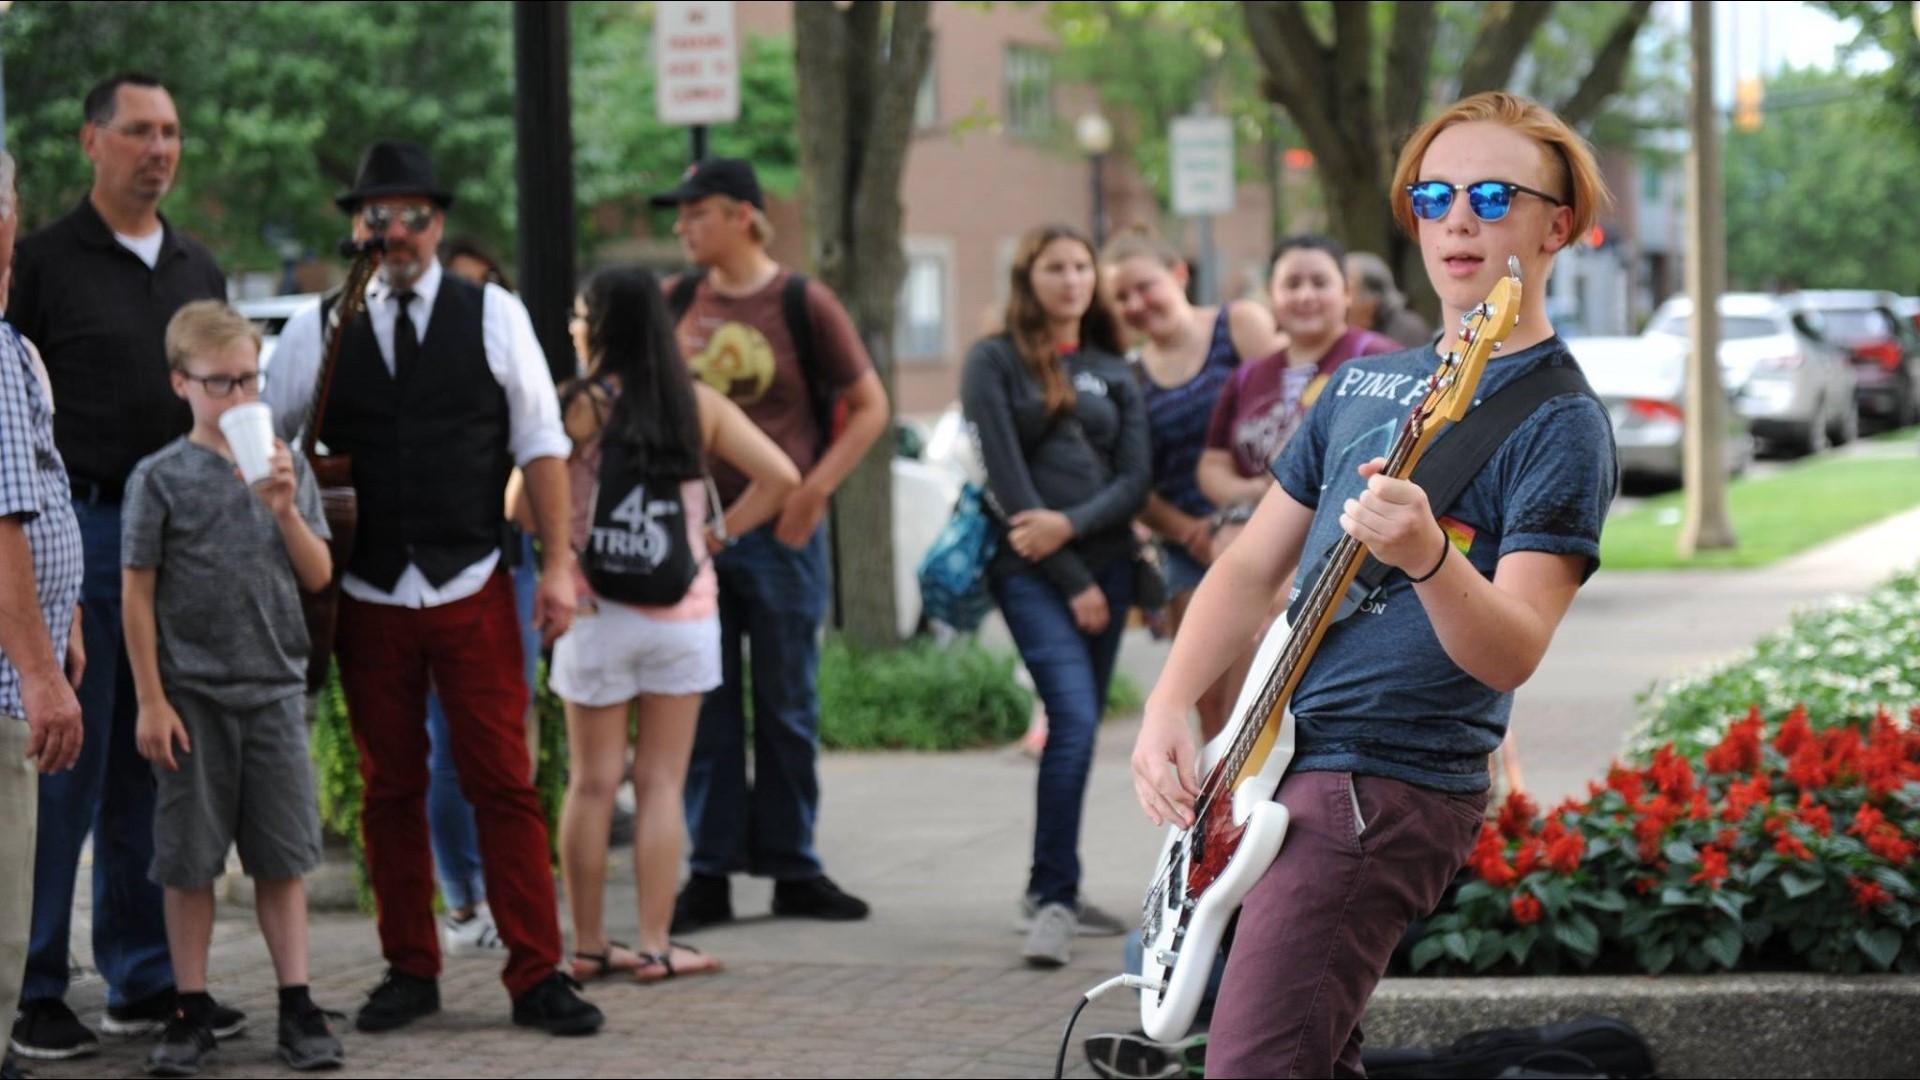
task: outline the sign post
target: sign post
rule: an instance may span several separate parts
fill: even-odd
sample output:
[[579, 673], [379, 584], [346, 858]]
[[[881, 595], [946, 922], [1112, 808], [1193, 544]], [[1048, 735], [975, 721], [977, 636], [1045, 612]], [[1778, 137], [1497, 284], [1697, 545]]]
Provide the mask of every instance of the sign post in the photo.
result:
[[1236, 202], [1234, 142], [1231, 118], [1211, 115], [1191, 115], [1174, 119], [1169, 133], [1172, 185], [1172, 208], [1177, 215], [1200, 218], [1200, 257], [1198, 295], [1201, 303], [1212, 303], [1217, 285], [1212, 233], [1212, 216], [1232, 212]]
[[663, 0], [655, 4], [654, 52], [656, 67], [656, 112], [664, 123], [690, 126], [694, 162], [706, 158], [706, 125], [736, 121], [740, 106], [738, 51], [732, 0]]

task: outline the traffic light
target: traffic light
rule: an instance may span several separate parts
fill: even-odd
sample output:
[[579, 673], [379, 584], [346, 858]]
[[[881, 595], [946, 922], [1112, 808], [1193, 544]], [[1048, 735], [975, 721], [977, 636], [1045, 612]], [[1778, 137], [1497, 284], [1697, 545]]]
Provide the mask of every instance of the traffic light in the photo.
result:
[[1764, 84], [1759, 76], [1741, 77], [1736, 84], [1735, 105], [1733, 119], [1735, 129], [1747, 133], [1757, 132], [1761, 127], [1763, 120]]

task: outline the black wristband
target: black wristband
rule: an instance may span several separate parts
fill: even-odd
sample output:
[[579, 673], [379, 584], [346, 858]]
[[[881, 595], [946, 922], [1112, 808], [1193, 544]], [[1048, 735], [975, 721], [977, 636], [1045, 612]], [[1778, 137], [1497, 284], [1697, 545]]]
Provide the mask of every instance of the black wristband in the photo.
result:
[[1452, 547], [1451, 539], [1443, 531], [1443, 550], [1439, 559], [1427, 573], [1419, 577], [1410, 577], [1409, 581], [1414, 584], [1422, 583], [1432, 578], [1441, 568], [1444, 564]]

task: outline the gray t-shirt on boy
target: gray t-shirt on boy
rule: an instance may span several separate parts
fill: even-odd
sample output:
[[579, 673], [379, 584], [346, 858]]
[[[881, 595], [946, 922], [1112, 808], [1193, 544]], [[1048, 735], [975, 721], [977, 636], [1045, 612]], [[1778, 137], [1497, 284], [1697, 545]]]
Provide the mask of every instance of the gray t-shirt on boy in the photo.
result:
[[[1501, 745], [1514, 695], [1496, 691], [1463, 671], [1448, 657], [1405, 573], [1388, 576], [1376, 601], [1331, 627], [1292, 698], [1298, 725], [1297, 770], [1371, 773], [1441, 791], [1464, 793], [1488, 788], [1487, 756]], [[1600, 529], [1616, 488], [1616, 461], [1609, 419], [1600, 404], [1582, 393], [1550, 399], [1511, 433], [1440, 521], [1459, 554], [1490, 580], [1501, 557], [1517, 550], [1584, 556], [1588, 576], [1598, 567]], [[1296, 501], [1316, 509], [1294, 588], [1302, 588], [1321, 557], [1341, 536], [1340, 508], [1365, 486], [1357, 467], [1387, 452], [1440, 360], [1430, 347], [1350, 361], [1335, 372], [1305, 423], [1271, 468], [1277, 480]], [[1574, 363], [1563, 342], [1555, 336], [1535, 347], [1489, 361], [1477, 392], [1480, 401], [1535, 367]], [[1449, 436], [1444, 431], [1432, 446], [1437, 452]]]
[[[182, 436], [138, 463], [127, 483], [123, 507], [122, 564], [129, 568], [158, 568], [155, 599], [159, 663], [166, 690], [193, 692], [230, 708], [253, 708], [304, 690], [309, 644], [296, 580], [281, 532], [270, 511], [240, 478], [232, 461]], [[328, 535], [317, 487], [302, 455], [295, 453], [296, 505], [302, 518], [324, 540]]]

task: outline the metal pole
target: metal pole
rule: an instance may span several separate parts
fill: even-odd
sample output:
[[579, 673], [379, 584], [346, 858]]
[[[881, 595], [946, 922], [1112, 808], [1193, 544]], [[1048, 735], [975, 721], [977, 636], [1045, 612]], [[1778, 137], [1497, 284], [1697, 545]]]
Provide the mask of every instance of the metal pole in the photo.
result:
[[691, 141], [691, 161], [695, 163], [706, 160], [709, 154], [708, 145], [708, 127], [704, 125], [693, 125], [689, 128]]
[[1719, 115], [1715, 105], [1712, 0], [1691, 0], [1692, 28], [1691, 146], [1688, 158], [1688, 291], [1693, 303], [1684, 425], [1684, 518], [1677, 548], [1683, 559], [1703, 550], [1732, 548], [1736, 542], [1727, 506], [1725, 455], [1728, 404], [1722, 387], [1718, 359], [1721, 334], [1717, 302], [1723, 289], [1725, 253]]
[[577, 367], [566, 319], [576, 287], [573, 149], [569, 87], [569, 38], [568, 5], [515, 0], [514, 7], [515, 107], [518, 195], [517, 241], [520, 287], [537, 335], [556, 380], [571, 377]]
[[1092, 225], [1091, 235], [1096, 253], [1104, 246], [1106, 237], [1106, 217], [1103, 174], [1105, 153], [1090, 154]]

